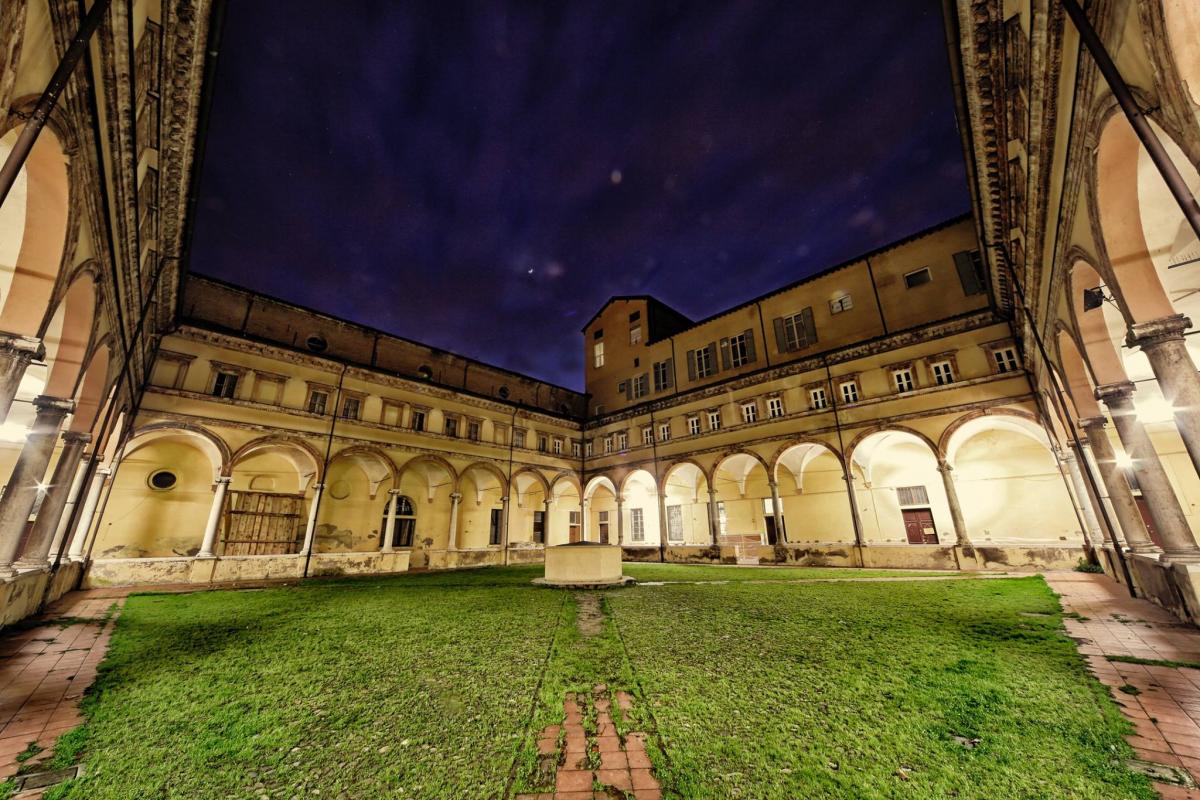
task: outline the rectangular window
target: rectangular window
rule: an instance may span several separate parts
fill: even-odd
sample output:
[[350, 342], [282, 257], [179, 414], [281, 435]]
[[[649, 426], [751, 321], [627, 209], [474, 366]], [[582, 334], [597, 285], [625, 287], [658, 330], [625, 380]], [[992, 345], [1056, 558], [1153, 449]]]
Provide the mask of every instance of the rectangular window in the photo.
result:
[[690, 435], [698, 435], [701, 430], [701, 426], [699, 417], [687, 417], [688, 430]]
[[548, 437], [542, 435], [537, 436], [537, 448], [538, 452], [547, 452], [548, 448]]
[[721, 427], [721, 415], [719, 410], [708, 411], [708, 425], [710, 430], [719, 430]]
[[572, 441], [572, 453], [573, 457], [578, 458], [581, 456], [581, 446], [580, 442], [576, 441]]
[[845, 294], [830, 301], [829, 305], [831, 314], [837, 314], [852, 309], [853, 307], [851, 295]]
[[445, 427], [444, 434], [453, 438], [458, 436], [458, 420], [455, 418], [447, 418], [445, 421]]
[[892, 375], [898, 392], [906, 392], [913, 391], [914, 387], [913, 375], [911, 369], [906, 368], [893, 371]]
[[514, 429], [513, 434], [513, 446], [517, 448], [525, 448], [526, 444], [526, 431], [522, 429]]
[[965, 295], [969, 296], [986, 292], [987, 280], [980, 250], [956, 252], [953, 257], [958, 275]]
[[826, 409], [828, 404], [826, 393], [824, 388], [816, 388], [810, 390], [810, 407], [815, 410]]
[[642, 441], [643, 445], [653, 445], [653, 429], [649, 427], [642, 428]]
[[630, 345], [637, 345], [641, 343], [642, 339], [642, 329], [640, 325], [636, 325], [630, 328]]
[[326, 412], [329, 396], [328, 392], [312, 390], [309, 395], [307, 407], [308, 412], [320, 415], [322, 415]]
[[773, 418], [782, 417], [784, 414], [784, 408], [782, 399], [778, 397], [772, 397], [767, 400], [768, 417]]
[[648, 377], [645, 373], [633, 379], [633, 387], [632, 391], [634, 399], [645, 397], [648, 393]]
[[783, 318], [785, 352], [790, 352], [807, 347], [811, 344], [808, 332], [812, 325], [811, 308], [806, 308], [802, 312]]
[[346, 419], [356, 420], [359, 419], [361, 404], [361, 399], [353, 397], [348, 397], [343, 400], [341, 416]]
[[655, 392], [661, 392], [671, 388], [673, 384], [672, 365], [671, 359], [653, 363], [654, 389]]
[[557, 455], [561, 455], [563, 451], [563, 440], [556, 438], [552, 442], [552, 449], [553, 453]]
[[682, 511], [681, 505], [671, 505], [667, 507], [667, 520], [668, 540], [672, 542], [682, 542], [684, 538]]
[[1014, 372], [1019, 370], [1019, 362], [1014, 348], [1009, 347], [1001, 349], [993, 350], [992, 354], [996, 364], [997, 372], [1002, 373]]
[[750, 362], [750, 353], [749, 336], [745, 332], [729, 338], [729, 344], [730, 362], [734, 368], [742, 366]]
[[712, 376], [716, 371], [716, 365], [715, 354], [716, 346], [714, 342], [704, 347], [687, 352], [689, 381]]
[[744, 423], [754, 423], [757, 419], [757, 407], [755, 402], [741, 404], [741, 415]]
[[501, 533], [502, 509], [491, 509], [490, 517], [489, 536], [489, 545], [499, 545], [501, 542]]
[[609, 511], [598, 511], [597, 514], [599, 540], [601, 544], [607, 544], [609, 541]]
[[411, 418], [412, 424], [412, 430], [420, 432], [425, 430], [426, 424], [426, 415], [425, 411], [413, 409]]
[[724, 501], [718, 501], [717, 505], [718, 515], [718, 526], [719, 536], [727, 536], [727, 515]]
[[544, 544], [545, 540], [545, 511], [535, 510], [533, 513], [533, 540], [535, 543]]
[[229, 399], [234, 398], [239, 377], [236, 373], [228, 372], [218, 372], [215, 377], [214, 386], [212, 393], [213, 396]]
[[479, 441], [481, 434], [481, 427], [479, 422], [469, 421], [467, 427], [468, 440], [469, 439], [473, 441]]
[[955, 382], [952, 366], [949, 361], [943, 361], [930, 364], [936, 385], [946, 385]]
[[843, 401], [847, 403], [853, 403], [859, 401], [859, 393], [856, 381], [848, 381], [840, 384], [840, 389]]
[[915, 271], [905, 274], [904, 277], [905, 284], [908, 289], [913, 289], [931, 282], [931, 274], [929, 268], [925, 267]]
[[604, 341], [598, 341], [593, 345], [594, 368], [600, 368], [604, 366]]
[[630, 513], [631, 517], [631, 541], [636, 542], [645, 542], [645, 533], [643, 509], [639, 508], [633, 508]]
[[668, 441], [671, 437], [671, 429], [669, 423], [662, 423], [659, 427], [659, 441]]
[[899, 504], [903, 506], [921, 505], [926, 506], [930, 505], [926, 487], [922, 485], [917, 486], [899, 487], [896, 488]]
[[606, 436], [604, 439], [604, 450], [605, 454], [610, 454], [613, 450], [613, 436]]
[[585, 456], [589, 457], [593, 456], [594, 450], [593, 440], [587, 440], [585, 444]]
[[628, 449], [628, 434], [625, 432], [621, 432], [617, 434], [617, 444], [618, 450], [623, 452]]

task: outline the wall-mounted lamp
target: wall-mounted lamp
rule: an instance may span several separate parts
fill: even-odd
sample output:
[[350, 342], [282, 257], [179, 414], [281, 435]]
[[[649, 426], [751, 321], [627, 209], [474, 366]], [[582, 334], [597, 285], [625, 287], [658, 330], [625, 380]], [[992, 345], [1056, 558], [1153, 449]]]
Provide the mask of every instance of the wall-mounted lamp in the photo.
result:
[[1100, 308], [1105, 301], [1112, 302], [1112, 298], [1106, 295], [1103, 286], [1099, 286], [1092, 288], [1083, 290], [1083, 309], [1085, 312]]

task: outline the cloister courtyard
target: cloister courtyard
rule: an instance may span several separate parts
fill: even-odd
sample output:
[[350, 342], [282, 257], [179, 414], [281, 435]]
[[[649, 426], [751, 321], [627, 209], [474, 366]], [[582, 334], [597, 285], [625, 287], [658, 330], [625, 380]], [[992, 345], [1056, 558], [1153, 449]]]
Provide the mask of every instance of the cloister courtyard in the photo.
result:
[[[234, 590], [157, 587], [153, 593], [107, 588], [69, 594], [44, 617], [5, 632], [0, 644], [0, 761], [8, 778], [0, 797], [90, 798], [589, 798], [1136, 798], [1191, 797], [1187, 768], [1200, 773], [1200, 634], [1146, 601], [1130, 600], [1108, 576], [1070, 572], [1006, 575], [802, 568], [625, 564], [638, 585], [603, 591], [566, 591], [531, 586], [541, 565], [266, 585]], [[50, 778], [66, 781], [36, 789], [43, 773], [76, 769]], [[1138, 761], [1161, 765], [1148, 778]]]

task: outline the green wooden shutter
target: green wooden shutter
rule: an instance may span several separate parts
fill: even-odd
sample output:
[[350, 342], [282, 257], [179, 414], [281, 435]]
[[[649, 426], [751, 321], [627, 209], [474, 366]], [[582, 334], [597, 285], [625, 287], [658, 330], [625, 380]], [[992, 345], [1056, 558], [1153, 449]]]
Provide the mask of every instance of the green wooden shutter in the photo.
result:
[[777, 346], [777, 351], [781, 354], [788, 352], [784, 322], [783, 317], [775, 317], [772, 322]]
[[806, 307], [801, 314], [801, 320], [804, 332], [806, 345], [810, 346], [817, 343], [818, 340], [813, 315], [812, 307]]
[[756, 361], [756, 350], [753, 329], [746, 329], [744, 333], [746, 344], [747, 363], [750, 363]]
[[664, 363], [665, 372], [663, 385], [664, 389], [673, 387], [673, 371], [674, 367], [673, 362], [673, 358], [669, 358]]
[[689, 350], [686, 355], [688, 380], [694, 382], [696, 379], [696, 350]]
[[968, 250], [953, 254], [956, 269], [965, 295], [974, 295], [982, 292], [983, 288]]
[[721, 338], [720, 344], [721, 369], [726, 371], [731, 368], [731, 362], [729, 342], [729, 338]]

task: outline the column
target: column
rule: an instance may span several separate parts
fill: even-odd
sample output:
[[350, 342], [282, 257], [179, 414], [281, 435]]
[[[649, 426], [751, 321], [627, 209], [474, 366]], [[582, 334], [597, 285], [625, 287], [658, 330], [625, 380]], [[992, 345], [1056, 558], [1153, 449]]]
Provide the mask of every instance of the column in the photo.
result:
[[500, 545], [503, 549], [507, 549], [508, 545], [510, 502], [510, 497], [506, 495], [501, 498], [502, 502], [501, 531], [501, 541]]
[[[861, 548], [866, 546], [863, 534], [862, 524], [856, 497], [856, 491], [854, 485], [854, 477], [848, 468], [844, 468], [842, 478], [847, 488], [847, 497], [849, 505], [856, 547]], [[860, 567], [862, 564], [862, 559], [860, 553]]]
[[[1116, 509], [1109, 495], [1109, 490], [1096, 460], [1091, 444], [1086, 439], [1086, 431], [1084, 431], [1085, 439], [1079, 444], [1084, 456], [1081, 470], [1087, 470], [1090, 475], [1101, 477], [1094, 487], [1090, 483], [1086, 484], [1090, 491], [1094, 507], [1102, 508], [1105, 512], [1104, 516], [1098, 518], [1106, 535], [1106, 540], [1114, 546], [1128, 549]], [[1101, 427], [1105, 421], [1100, 417]]]
[[0, 424], [6, 419], [19, 387], [22, 378], [30, 362], [35, 359], [42, 360], [45, 356], [45, 350], [40, 340], [33, 338], [0, 333]]
[[623, 532], [624, 528], [623, 521], [623, 500], [619, 495], [616, 499], [617, 521], [617, 546], [624, 546], [624, 539]]
[[772, 508], [775, 527], [777, 534], [777, 543], [782, 545], [787, 543], [782, 505], [776, 480], [773, 477], [769, 482], [772, 499]]
[[206, 524], [200, 549], [196, 558], [215, 558], [214, 550], [223, 510], [226, 492], [231, 481], [230, 476], [221, 476], [216, 479], [215, 492]]
[[389, 489], [384, 523], [385, 529], [383, 533], [380, 552], [383, 553], [389, 553], [393, 551], [393, 540], [395, 528], [397, 499], [399, 492], [395, 489]]
[[588, 541], [589, 526], [590, 500], [588, 499], [581, 500], [581, 524], [580, 535], [582, 541]]
[[550, 516], [551, 502], [549, 499], [545, 499], [543, 503], [543, 546], [548, 546], [551, 532], [550, 526], [551, 514]]
[[657, 503], [659, 514], [659, 548], [665, 548], [668, 542], [666, 504], [666, 498], [664, 493], [660, 492], [657, 495]]
[[84, 453], [77, 467], [68, 496], [54, 533], [52, 546], [48, 556], [48, 561], [53, 562], [57, 559], [66, 544], [65, 537], [69, 525], [71, 521], [72, 512], [77, 503], [83, 488], [87, 470], [89, 457]]
[[16, 565], [18, 569], [40, 569], [47, 567], [49, 550], [69, 495], [75, 483], [75, 477], [85, 445], [90, 441], [90, 433], [67, 432], [62, 435], [63, 445], [50, 482], [31, 531]]
[[68, 558], [72, 561], [82, 561], [84, 557], [84, 549], [87, 538], [105, 482], [112, 472], [110, 467], [99, 467], [94, 474], [82, 509], [76, 524], [68, 552]]
[[451, 492], [450, 497], [452, 503], [450, 516], [448, 542], [448, 550], [457, 550], [457, 535], [459, 507], [462, 496], [460, 492]]
[[946, 495], [956, 536], [955, 545], [959, 547], [971, 547], [966, 524], [963, 516], [952, 473], [953, 469], [951, 465], [943, 459], [939, 459], [937, 469], [942, 475]]
[[301, 553], [303, 555], [307, 555], [312, 552], [314, 544], [317, 515], [321, 496], [324, 486], [320, 482], [314, 485], [314, 495], [310, 505]]
[[1094, 547], [1103, 542], [1104, 537], [1074, 453], [1067, 449], [1063, 449], [1058, 454], [1060, 468], [1063, 469], [1075, 496], [1077, 504], [1083, 516], [1086, 528], [1084, 532], [1084, 542], [1087, 547]]
[[1156, 320], [1131, 324], [1126, 342], [1129, 347], [1138, 346], [1147, 357], [1164, 397], [1173, 406], [1175, 424], [1196, 469], [1200, 474], [1200, 375], [1185, 345], [1184, 332], [1191, 327], [1191, 320], [1185, 316], [1177, 314]]
[[716, 493], [710, 488], [708, 492], [709, 521], [712, 541], [712, 545], [719, 545], [720, 524], [716, 497]]
[[1111, 443], [1105, 430], [1106, 421], [1102, 416], [1079, 420], [1089, 441], [1101, 479], [1107, 489], [1112, 507], [1130, 550], [1140, 553], [1159, 553], [1159, 549], [1151, 540], [1127, 480], [1117, 464]]
[[1136, 417], [1131, 397], [1134, 387], [1129, 381], [1096, 388], [1096, 394], [1107, 406], [1123, 446], [1133, 461], [1134, 472], [1151, 516], [1162, 538], [1164, 554], [1172, 561], [1200, 561], [1200, 550], [1193, 537], [1174, 490], [1143, 426]]
[[0, 579], [14, 575], [13, 563], [23, 534], [53, 452], [58, 430], [65, 415], [71, 411], [73, 404], [69, 401], [40, 395], [33, 401], [37, 411], [37, 416], [12, 473], [0, 507]]

